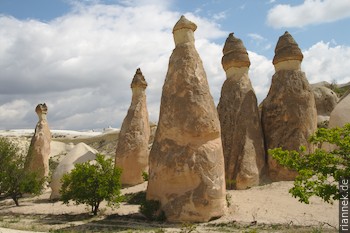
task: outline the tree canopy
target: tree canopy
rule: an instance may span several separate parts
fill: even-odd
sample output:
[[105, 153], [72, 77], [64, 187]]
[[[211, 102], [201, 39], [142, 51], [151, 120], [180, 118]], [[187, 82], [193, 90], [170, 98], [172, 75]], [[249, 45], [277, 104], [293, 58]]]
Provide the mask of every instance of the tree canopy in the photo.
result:
[[17, 206], [19, 205], [19, 200], [23, 195], [25, 193], [37, 195], [41, 193], [45, 179], [40, 179], [35, 171], [28, 171], [24, 169], [25, 160], [25, 156], [16, 145], [5, 138], [0, 138], [0, 197], [3, 198], [11, 197], [14, 201]]
[[[294, 182], [294, 187], [288, 191], [295, 197], [299, 198], [300, 202], [309, 203], [309, 198], [314, 195], [320, 197], [326, 202], [332, 202], [332, 200], [339, 200], [340, 195], [338, 185], [339, 180], [342, 178], [350, 179], [350, 124], [346, 124], [343, 128], [338, 127], [329, 129], [323, 128], [319, 128], [313, 136], [308, 140], [316, 147], [315, 151], [311, 153], [307, 153], [305, 147], [300, 147], [300, 151], [292, 150], [290, 151], [279, 148], [269, 150], [270, 155], [281, 164], [290, 169], [296, 170], [299, 173]], [[333, 149], [329, 151], [322, 149], [322, 145], [326, 143], [333, 145]]]
[[91, 212], [96, 216], [100, 205], [103, 200], [107, 201], [109, 206], [116, 205], [123, 200], [120, 194], [121, 184], [120, 179], [121, 173], [121, 169], [114, 166], [112, 159], [106, 159], [102, 154], [96, 154], [96, 161], [90, 161], [75, 165], [74, 169], [69, 173], [64, 175], [62, 179], [62, 186], [60, 192], [62, 201], [67, 205], [71, 199], [76, 204], [85, 204], [91, 207]]

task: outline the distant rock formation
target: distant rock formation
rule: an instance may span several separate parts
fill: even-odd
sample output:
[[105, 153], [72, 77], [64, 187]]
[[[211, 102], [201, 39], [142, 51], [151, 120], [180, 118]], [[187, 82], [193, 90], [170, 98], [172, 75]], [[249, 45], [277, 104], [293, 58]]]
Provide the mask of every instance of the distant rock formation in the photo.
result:
[[218, 105], [218, 111], [221, 127], [221, 133], [225, 163], [225, 169], [226, 183], [228, 188], [241, 189], [245, 189], [259, 184], [263, 169], [265, 165], [265, 152], [263, 136], [256, 96], [250, 81], [248, 74], [250, 63], [247, 51], [240, 39], [238, 39], [231, 33], [226, 41], [223, 51], [222, 65], [226, 73], [227, 78], [224, 83], [222, 88], [220, 101]]
[[350, 91], [348, 91], [341, 99], [339, 103], [335, 106], [334, 110], [331, 112], [330, 117], [329, 124], [329, 128], [338, 127], [343, 127], [345, 124], [350, 123]]
[[312, 83], [311, 87], [313, 91], [315, 99], [316, 106], [317, 112], [317, 123], [320, 124], [325, 121], [329, 121], [330, 114], [337, 104], [339, 100], [339, 99], [336, 93], [329, 88], [325, 87], [327, 86], [314, 85]]
[[59, 189], [60, 191], [62, 185], [61, 180], [64, 174], [68, 173], [73, 169], [75, 164], [80, 164], [96, 158], [97, 151], [84, 143], [80, 143], [75, 146], [69, 152], [62, 160], [58, 165], [54, 171], [52, 177], [51, 181], [50, 186], [52, 190], [50, 198], [51, 200], [55, 200], [60, 198], [61, 196], [59, 192]]
[[[279, 38], [275, 51], [275, 55], [273, 62], [275, 69], [275, 73], [272, 78], [272, 83], [268, 95], [262, 104], [262, 124], [265, 137], [265, 141], [266, 149], [270, 149], [278, 147], [290, 150], [298, 150], [302, 144], [312, 151], [312, 145], [309, 144], [308, 139], [315, 131], [317, 127], [317, 115], [314, 95], [306, 78], [305, 73], [301, 71], [301, 63], [303, 56], [297, 44], [291, 35], [287, 32]], [[272, 158], [268, 157], [269, 174], [271, 181], [293, 180], [297, 174], [295, 171], [288, 170], [280, 165]]]
[[49, 158], [50, 152], [51, 134], [47, 120], [47, 113], [48, 109], [45, 103], [43, 104], [37, 104], [35, 111], [37, 113], [39, 120], [36, 126], [35, 131], [31, 141], [26, 160], [25, 167], [26, 170], [36, 172], [40, 178], [48, 177], [49, 171]]
[[148, 159], [149, 153], [148, 144], [150, 136], [150, 126], [149, 124], [145, 90], [147, 86], [147, 83], [144, 78], [140, 69], [138, 68], [131, 84], [132, 92], [132, 100], [127, 115], [124, 120], [122, 125], [116, 150], [115, 165], [122, 168], [121, 183], [125, 185], [135, 185], [144, 182], [142, 175], [142, 172], [148, 171]]
[[220, 125], [217, 112], [209, 88], [202, 62], [195, 48], [194, 41], [194, 32], [198, 26], [182, 16], [173, 29], [174, 42], [176, 46], [170, 58], [168, 70], [163, 88], [158, 126], [150, 156], [150, 170], [147, 192], [147, 200], [159, 200], [168, 221], [173, 222], [203, 222], [223, 215], [226, 203], [225, 198], [225, 185], [224, 162], [221, 139]]

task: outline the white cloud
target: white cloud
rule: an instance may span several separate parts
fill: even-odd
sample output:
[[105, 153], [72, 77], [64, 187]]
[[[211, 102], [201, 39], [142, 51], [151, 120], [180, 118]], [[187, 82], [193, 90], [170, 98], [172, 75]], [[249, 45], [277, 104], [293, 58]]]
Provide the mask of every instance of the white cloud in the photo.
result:
[[[12, 128], [18, 125], [25, 127], [28, 122], [24, 122], [27, 114], [30, 109], [31, 111], [31, 106], [29, 102], [23, 99], [14, 99], [4, 104], [0, 105], [0, 120], [1, 124], [5, 124]], [[20, 121], [16, 123], [15, 123], [13, 119], [17, 119]], [[34, 109], [34, 107], [32, 111], [33, 111], [36, 116]]]
[[[150, 120], [157, 121], [162, 88], [167, 70], [169, 58], [174, 46], [172, 35], [172, 28], [180, 16], [180, 13], [167, 10], [163, 6], [149, 5], [108, 5], [96, 4], [84, 5], [80, 4], [70, 13], [49, 22], [42, 22], [34, 20], [20, 20], [6, 16], [0, 16], [0, 129], [19, 128], [34, 128], [38, 118], [34, 111], [36, 104], [46, 102], [49, 109], [48, 118], [51, 129], [89, 129], [104, 128], [108, 126], [119, 127], [127, 112], [131, 99], [130, 83], [134, 75], [136, 68], [140, 67], [149, 85], [146, 91]], [[198, 29], [195, 33], [197, 49], [203, 61], [212, 94], [216, 104], [219, 100], [222, 84], [226, 78], [221, 65], [222, 51], [223, 45], [211, 41], [219, 38], [223, 41], [229, 33], [220, 29], [220, 25], [188, 12], [187, 17], [198, 25]], [[319, 42], [304, 52], [303, 68], [311, 82], [336, 79], [339, 84], [350, 80], [346, 67], [350, 67], [350, 47]], [[249, 75], [260, 103], [266, 96], [274, 70], [271, 60], [249, 50], [251, 65]], [[260, 38], [258, 34], [251, 37]]]
[[[134, 75], [136, 68], [140, 67], [149, 85], [146, 91], [150, 120], [156, 121], [158, 117], [161, 92], [167, 69], [170, 55], [174, 46], [172, 35], [172, 28], [181, 15], [177, 12], [165, 10], [163, 6], [142, 4], [137, 6], [138, 1], [129, 1], [129, 5], [77, 4], [72, 12], [49, 22], [42, 22], [35, 20], [20, 20], [6, 16], [0, 16], [0, 82], [0, 97], [1, 114], [0, 129], [24, 127], [33, 128], [38, 120], [33, 109], [38, 103], [47, 102], [49, 110], [48, 117], [50, 126], [54, 129], [84, 129], [101, 128], [109, 126], [119, 127], [127, 112], [131, 99], [130, 83]], [[217, 24], [188, 12], [187, 17], [198, 25], [198, 29], [195, 33], [196, 40], [199, 44], [198, 49], [206, 66], [209, 82], [215, 82], [220, 86], [220, 71], [217, 67], [217, 61], [212, 62], [212, 56], [217, 56], [216, 52], [221, 53], [221, 48], [209, 41], [226, 35]], [[26, 104], [19, 104], [15, 101], [24, 99]]]
[[213, 15], [213, 19], [216, 20], [225, 19], [226, 17], [226, 12], [224, 11], [217, 13]]
[[292, 6], [288, 4], [279, 4], [270, 9], [267, 16], [267, 24], [275, 28], [290, 27], [302, 27], [311, 24], [317, 24], [331, 22], [350, 17], [350, 0], [305, 0], [302, 4], [298, 5]]
[[265, 38], [260, 35], [256, 33], [249, 33], [248, 36], [249, 37], [253, 39], [253, 40], [262, 41], [267, 40]]
[[333, 47], [328, 43], [322, 41], [317, 43], [310, 48], [303, 52], [304, 58], [302, 65], [303, 70], [305, 71], [310, 83], [314, 83], [324, 81], [332, 82], [335, 80], [339, 84], [345, 83], [350, 81], [350, 74], [347, 67], [350, 67], [350, 47], [345, 46], [337, 45]]
[[251, 40], [250, 42], [254, 44], [258, 48], [260, 48], [264, 50], [269, 50], [271, 47], [272, 46], [270, 42], [265, 38], [259, 34], [255, 33], [249, 33], [247, 36], [252, 39]]
[[249, 58], [251, 62], [251, 64], [249, 72], [249, 76], [251, 80], [254, 89], [259, 103], [265, 98], [270, 87], [272, 76], [274, 73], [274, 68], [272, 64], [272, 61], [265, 57], [254, 52], [250, 51], [248, 51]]

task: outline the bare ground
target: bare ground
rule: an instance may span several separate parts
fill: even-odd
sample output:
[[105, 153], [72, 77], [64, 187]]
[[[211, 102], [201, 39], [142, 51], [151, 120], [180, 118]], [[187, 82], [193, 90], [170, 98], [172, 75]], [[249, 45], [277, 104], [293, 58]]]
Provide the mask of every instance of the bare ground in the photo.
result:
[[[337, 232], [338, 220], [338, 201], [332, 205], [323, 202], [319, 198], [314, 198], [309, 205], [300, 203], [288, 193], [288, 189], [292, 186], [292, 182], [278, 182], [256, 187], [246, 190], [233, 190], [227, 192], [229, 205], [224, 216], [219, 219], [206, 223], [192, 224], [188, 223], [176, 224], [164, 222], [148, 221], [138, 212], [139, 206], [123, 203], [117, 209], [110, 209], [103, 203], [99, 216], [91, 216], [86, 206], [82, 205], [65, 205], [60, 202], [50, 202], [49, 197], [49, 191], [37, 197], [24, 198], [20, 200], [20, 206], [16, 207], [10, 199], [0, 201], [0, 233], [12, 233], [11, 229], [41, 232], [153, 232], [157, 233], [164, 232], [287, 232]], [[123, 189], [123, 193], [136, 193], [146, 189], [147, 182], [137, 186]]]

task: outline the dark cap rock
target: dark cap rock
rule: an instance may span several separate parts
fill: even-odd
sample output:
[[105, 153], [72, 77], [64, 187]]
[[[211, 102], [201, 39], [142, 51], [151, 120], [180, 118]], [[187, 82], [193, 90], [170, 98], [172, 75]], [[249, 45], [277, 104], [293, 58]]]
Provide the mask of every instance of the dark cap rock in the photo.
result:
[[275, 49], [275, 55], [273, 61], [274, 65], [278, 63], [283, 61], [294, 60], [298, 60], [301, 62], [303, 59], [303, 55], [298, 45], [292, 36], [287, 31], [283, 34], [285, 35], [280, 36]]
[[250, 66], [250, 62], [247, 51], [241, 39], [235, 37], [233, 33], [230, 33], [227, 39], [226, 40], [223, 50], [224, 55], [222, 59], [222, 65], [225, 71], [232, 67], [248, 67]]

